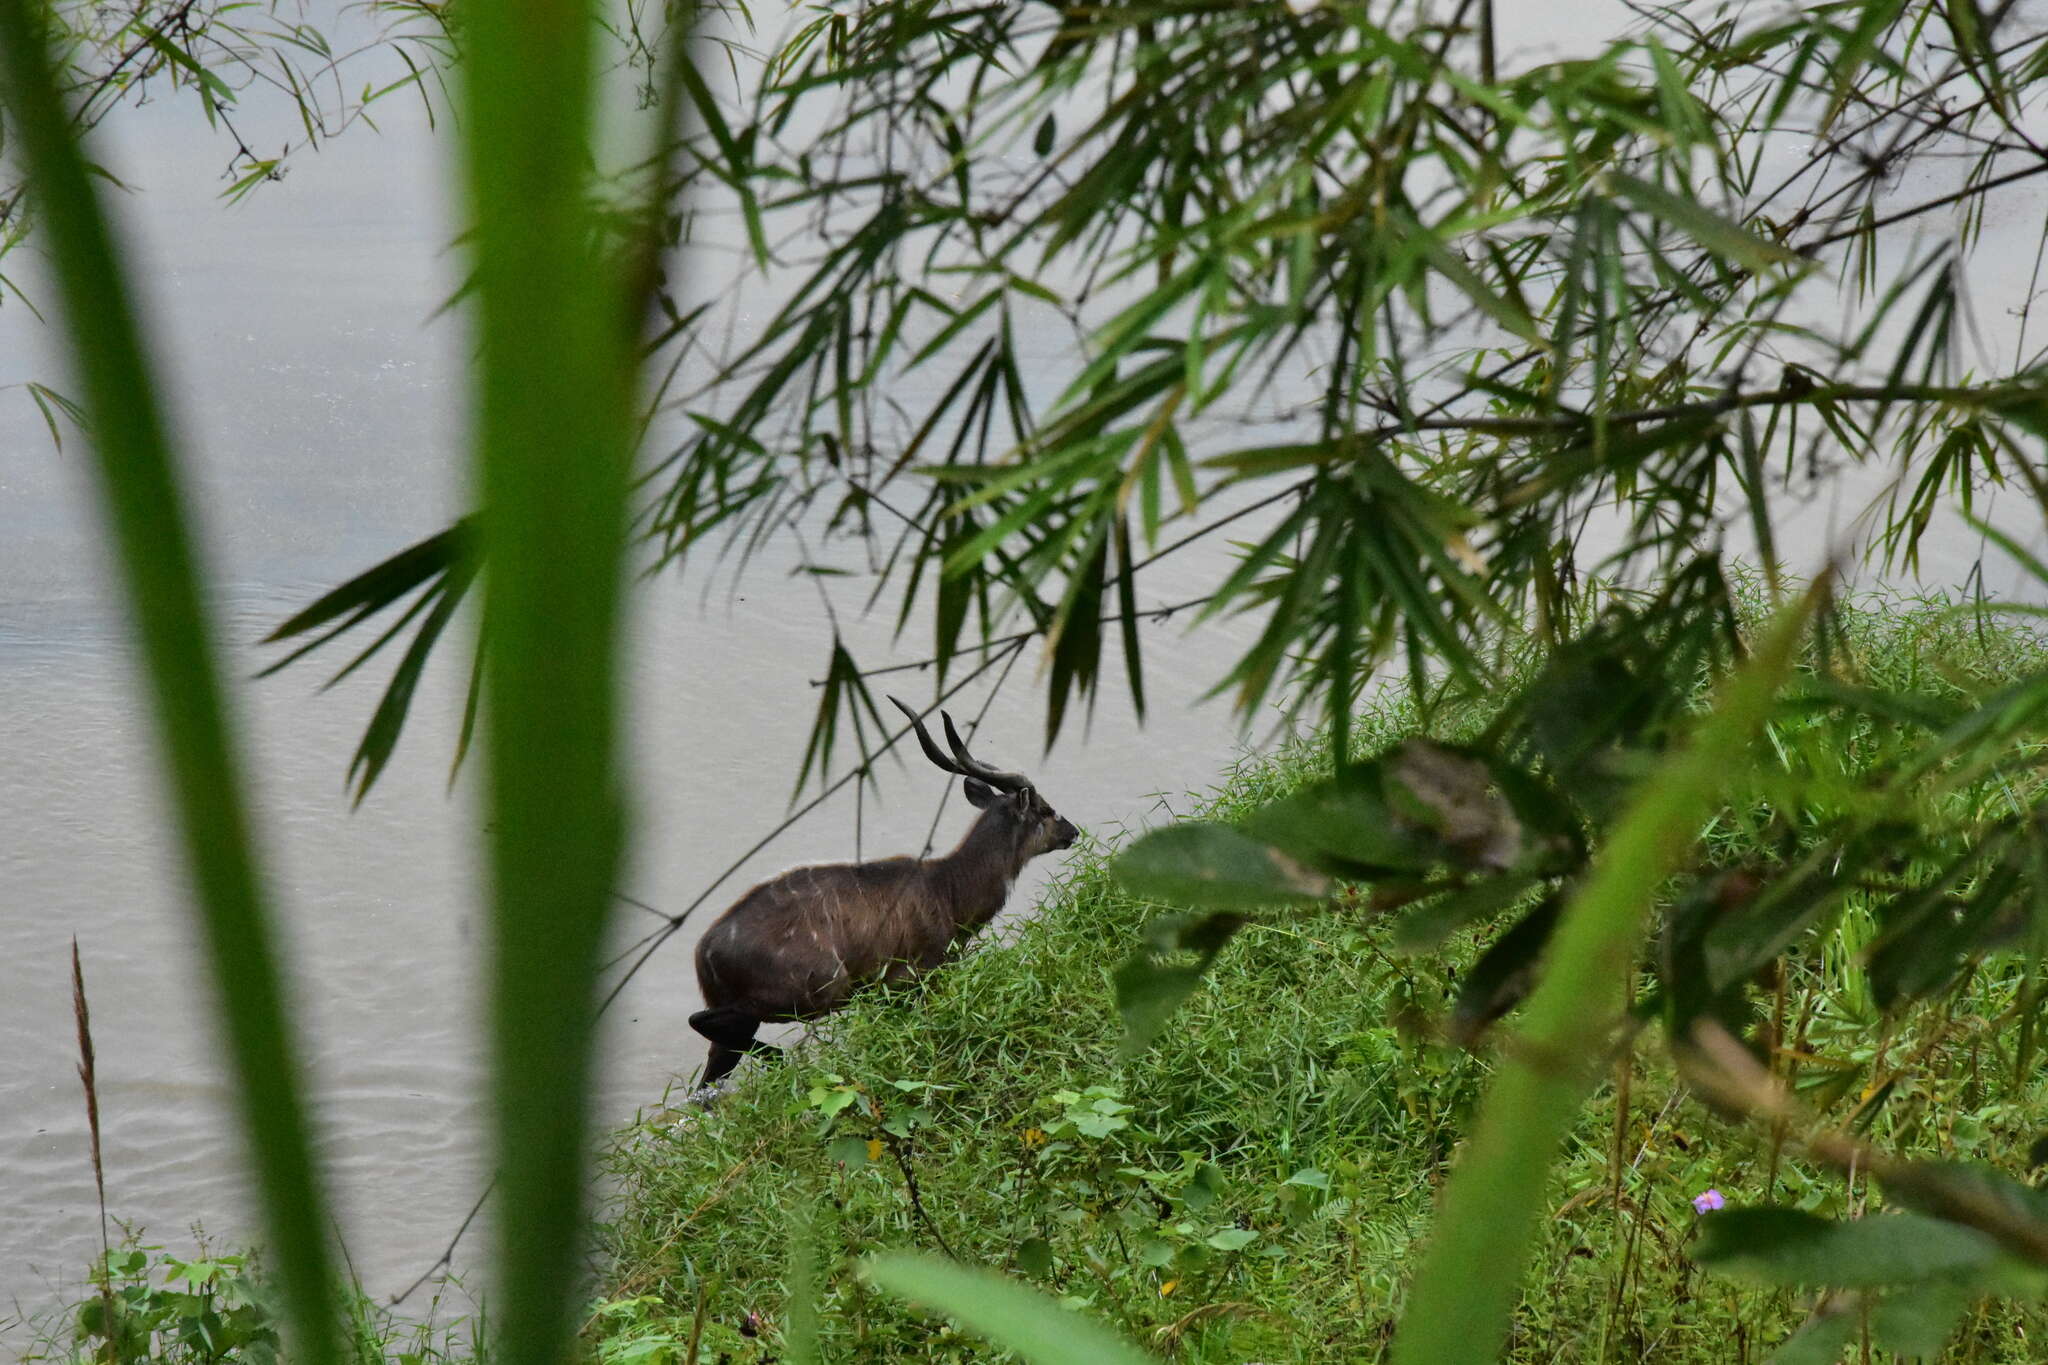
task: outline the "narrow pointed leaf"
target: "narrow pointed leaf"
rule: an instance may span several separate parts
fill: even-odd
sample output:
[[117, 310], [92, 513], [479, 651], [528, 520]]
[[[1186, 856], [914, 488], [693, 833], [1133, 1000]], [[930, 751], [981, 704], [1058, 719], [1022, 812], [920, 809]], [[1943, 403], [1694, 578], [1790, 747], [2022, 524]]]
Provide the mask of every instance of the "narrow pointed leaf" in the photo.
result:
[[927, 1257], [893, 1254], [873, 1258], [864, 1263], [863, 1274], [886, 1292], [940, 1312], [968, 1330], [1036, 1365], [1156, 1365], [1154, 1359], [1104, 1326], [1062, 1306], [1048, 1296], [995, 1273]]

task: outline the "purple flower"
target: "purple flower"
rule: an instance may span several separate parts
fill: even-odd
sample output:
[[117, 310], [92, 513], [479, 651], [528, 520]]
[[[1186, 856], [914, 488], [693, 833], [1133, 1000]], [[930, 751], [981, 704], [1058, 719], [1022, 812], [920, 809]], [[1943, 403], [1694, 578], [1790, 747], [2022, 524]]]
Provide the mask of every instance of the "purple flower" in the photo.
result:
[[1696, 1213], [1702, 1215], [1722, 1209], [1726, 1201], [1718, 1189], [1710, 1188], [1692, 1199], [1692, 1203]]

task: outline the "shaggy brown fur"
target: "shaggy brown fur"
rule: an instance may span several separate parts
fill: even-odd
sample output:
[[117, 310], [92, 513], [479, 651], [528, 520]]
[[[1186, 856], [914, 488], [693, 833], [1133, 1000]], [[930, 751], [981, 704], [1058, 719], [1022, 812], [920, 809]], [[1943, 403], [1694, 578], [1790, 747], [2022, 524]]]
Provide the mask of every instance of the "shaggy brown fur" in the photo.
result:
[[981, 814], [954, 851], [940, 858], [900, 858], [796, 868], [752, 889], [708, 929], [696, 948], [696, 968], [705, 1008], [691, 1016], [690, 1025], [713, 1043], [702, 1084], [716, 1084], [747, 1054], [771, 1049], [753, 1036], [762, 1023], [813, 1019], [836, 1011], [864, 985], [896, 980], [937, 966], [997, 915], [1022, 867], [1035, 856], [1071, 846], [1079, 831], [1050, 807], [1022, 775], [1000, 772], [971, 759], [948, 717], [943, 721], [954, 755], [942, 755], [914, 713], [896, 702], [910, 716], [926, 754], [937, 766], [964, 777], [963, 792]]

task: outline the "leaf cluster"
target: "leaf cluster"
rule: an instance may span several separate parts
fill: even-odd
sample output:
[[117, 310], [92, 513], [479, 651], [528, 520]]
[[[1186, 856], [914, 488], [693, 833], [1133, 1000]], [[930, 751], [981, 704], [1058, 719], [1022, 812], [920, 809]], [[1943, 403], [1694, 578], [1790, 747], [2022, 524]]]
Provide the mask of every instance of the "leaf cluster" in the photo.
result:
[[[693, 203], [681, 240], [730, 223], [750, 267], [718, 288], [668, 300], [656, 344], [650, 435], [638, 523], [662, 565], [718, 557], [741, 566], [770, 545], [795, 543], [824, 590], [849, 575], [946, 676], [955, 659], [1033, 642], [1044, 651], [1048, 738], [1108, 679], [1145, 706], [1146, 622], [1189, 610], [1248, 618], [1251, 642], [1214, 680], [1249, 717], [1271, 700], [1343, 730], [1365, 680], [1384, 664], [1484, 692], [1531, 634], [1547, 649], [1585, 630], [1608, 583], [1713, 585], [1723, 555], [1738, 548], [1779, 581], [1783, 521], [1817, 499], [1876, 495], [1872, 553], [1910, 568], [1945, 511], [2012, 483], [2035, 499], [2041, 375], [2022, 328], [2009, 359], [1967, 354], [1974, 236], [1987, 204], [2025, 195], [2045, 167], [2023, 113], [2048, 65], [2041, 38], [1973, 7], [1869, 1], [1766, 15], [1709, 5], [1661, 7], [1590, 53], [1499, 68], [1480, 12], [1420, 6], [1163, 5], [1095, 10], [914, 1], [814, 14], [754, 63], [711, 45], [678, 78], [692, 120], [666, 191]], [[836, 633], [804, 772], [824, 776], [855, 718], [874, 711], [863, 668]], [[1236, 547], [1192, 600], [1148, 595], [1148, 569], [1230, 537]], [[1656, 630], [1685, 632], [1733, 610], [1726, 592], [1666, 593]], [[1913, 198], [1897, 172], [1918, 163], [1960, 166], [1960, 189]], [[767, 318], [714, 344], [716, 318], [771, 299]], [[1909, 246], [1902, 235], [1953, 210], [1960, 232]], [[372, 722], [387, 737], [404, 712], [401, 687]]]

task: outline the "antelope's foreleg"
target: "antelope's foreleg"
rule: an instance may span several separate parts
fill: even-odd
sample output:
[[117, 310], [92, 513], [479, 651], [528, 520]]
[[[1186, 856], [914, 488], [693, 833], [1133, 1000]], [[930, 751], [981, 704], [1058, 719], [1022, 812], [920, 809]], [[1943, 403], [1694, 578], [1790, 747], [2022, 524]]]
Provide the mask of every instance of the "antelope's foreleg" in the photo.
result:
[[728, 1006], [699, 1011], [689, 1017], [690, 1026], [711, 1041], [712, 1046], [700, 1085], [713, 1086], [731, 1072], [746, 1054], [779, 1055], [780, 1049], [755, 1037], [762, 1021], [751, 1013]]

